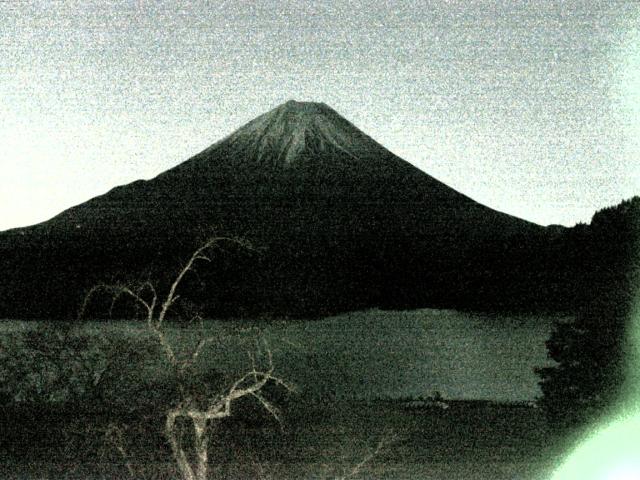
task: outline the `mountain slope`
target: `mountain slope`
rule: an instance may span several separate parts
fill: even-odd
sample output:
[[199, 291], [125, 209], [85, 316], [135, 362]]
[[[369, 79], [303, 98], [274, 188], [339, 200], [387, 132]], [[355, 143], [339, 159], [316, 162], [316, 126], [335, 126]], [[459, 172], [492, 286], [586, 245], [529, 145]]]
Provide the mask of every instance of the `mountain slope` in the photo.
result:
[[5, 275], [0, 282], [0, 317], [72, 316], [87, 288], [99, 281], [149, 274], [161, 284], [208, 232], [239, 236], [253, 242], [259, 253], [226, 253], [201, 276], [206, 288], [198, 282], [186, 286], [194, 302], [204, 304], [208, 314], [247, 314], [314, 315], [374, 306], [387, 307], [437, 306], [536, 310], [554, 281], [531, 259], [548, 237], [547, 229], [480, 205], [389, 152], [326, 105], [290, 101], [261, 116], [190, 159], [148, 181], [132, 182], [70, 209], [42, 224], [0, 233], [0, 257]]

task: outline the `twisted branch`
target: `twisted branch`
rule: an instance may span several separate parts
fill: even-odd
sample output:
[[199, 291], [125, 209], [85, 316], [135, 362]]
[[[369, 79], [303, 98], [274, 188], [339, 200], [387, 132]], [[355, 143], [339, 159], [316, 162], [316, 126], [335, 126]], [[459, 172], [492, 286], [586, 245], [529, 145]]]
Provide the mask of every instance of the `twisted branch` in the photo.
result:
[[[231, 416], [233, 402], [245, 396], [253, 397], [280, 423], [280, 415], [279, 410], [259, 392], [270, 382], [280, 385], [290, 391], [294, 388], [274, 375], [273, 361], [271, 351], [267, 348], [268, 367], [258, 371], [252, 358], [252, 369], [233, 383], [225, 393], [209, 400], [209, 405], [205, 408], [200, 407], [183, 386], [188, 370], [194, 366], [205, 346], [213, 341], [214, 337], [202, 337], [184, 359], [180, 359], [165, 333], [163, 327], [167, 314], [180, 298], [177, 292], [182, 281], [188, 272], [195, 272], [195, 265], [199, 262], [212, 262], [206, 252], [214, 247], [220, 248], [221, 242], [230, 242], [248, 249], [252, 249], [251, 245], [245, 241], [230, 237], [213, 237], [196, 249], [174, 279], [165, 298], [161, 303], [156, 289], [151, 282], [147, 281], [135, 286], [120, 284], [113, 285], [101, 284], [94, 286], [87, 294], [81, 307], [79, 317], [83, 316], [91, 297], [98, 292], [104, 291], [112, 295], [110, 313], [121, 296], [128, 296], [146, 311], [146, 322], [149, 329], [156, 337], [163, 350], [165, 356], [177, 375], [182, 398], [177, 406], [167, 410], [165, 422], [165, 432], [183, 480], [206, 480], [208, 465], [207, 427], [209, 421]], [[196, 461], [195, 465], [191, 464], [178, 438], [176, 431], [176, 422], [181, 418], [189, 418], [194, 428]], [[201, 320], [201, 316], [197, 315], [193, 318]]]

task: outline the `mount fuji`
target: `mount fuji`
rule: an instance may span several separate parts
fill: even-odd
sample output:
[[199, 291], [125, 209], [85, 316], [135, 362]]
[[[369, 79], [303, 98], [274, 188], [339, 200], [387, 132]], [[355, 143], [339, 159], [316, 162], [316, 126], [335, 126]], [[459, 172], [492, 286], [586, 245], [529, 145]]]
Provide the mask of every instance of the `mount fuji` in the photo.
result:
[[534, 310], [550, 302], [555, 280], [543, 264], [539, 248], [558, 232], [483, 206], [391, 153], [325, 104], [289, 101], [262, 115], [195, 156], [152, 179], [135, 181], [67, 210], [44, 223], [0, 233], [0, 316], [7, 318], [42, 318], [73, 317], [87, 289], [99, 281], [148, 277], [162, 285], [210, 232], [248, 239], [256, 250], [220, 252], [215, 261], [184, 286], [191, 298], [211, 316], [251, 315], [314, 316], [365, 308], [411, 308], [424, 306], [481, 309]]

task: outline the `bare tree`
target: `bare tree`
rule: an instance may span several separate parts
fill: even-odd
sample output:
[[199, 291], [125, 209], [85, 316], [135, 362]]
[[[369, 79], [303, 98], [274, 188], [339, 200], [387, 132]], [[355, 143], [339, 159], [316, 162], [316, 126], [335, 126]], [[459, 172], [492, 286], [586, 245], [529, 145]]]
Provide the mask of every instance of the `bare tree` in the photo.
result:
[[[149, 281], [134, 285], [118, 284], [114, 285], [100, 284], [92, 288], [87, 295], [81, 309], [82, 316], [92, 296], [100, 291], [109, 293], [112, 297], [112, 307], [123, 296], [129, 297], [145, 312], [146, 326], [159, 342], [165, 357], [177, 378], [180, 396], [175, 405], [167, 410], [164, 430], [180, 474], [183, 480], [206, 480], [208, 473], [209, 455], [208, 440], [208, 429], [210, 422], [231, 416], [233, 403], [244, 397], [252, 397], [279, 421], [279, 410], [260, 391], [269, 383], [279, 384], [291, 392], [292, 387], [274, 374], [273, 360], [270, 350], [266, 349], [267, 365], [259, 370], [253, 361], [252, 369], [239, 378], [221, 393], [198, 398], [185, 385], [202, 351], [206, 345], [215, 341], [214, 337], [201, 335], [198, 342], [187, 352], [178, 353], [166, 333], [165, 325], [167, 316], [180, 297], [177, 292], [181, 283], [187, 274], [193, 272], [197, 263], [211, 261], [209, 255], [212, 249], [225, 241], [247, 248], [252, 248], [248, 243], [235, 238], [223, 237], [213, 237], [196, 249], [172, 282], [166, 295], [161, 299], [155, 286]], [[179, 420], [190, 422], [193, 428], [194, 460], [191, 461], [180, 440], [176, 427]], [[196, 313], [197, 320], [203, 320]]]

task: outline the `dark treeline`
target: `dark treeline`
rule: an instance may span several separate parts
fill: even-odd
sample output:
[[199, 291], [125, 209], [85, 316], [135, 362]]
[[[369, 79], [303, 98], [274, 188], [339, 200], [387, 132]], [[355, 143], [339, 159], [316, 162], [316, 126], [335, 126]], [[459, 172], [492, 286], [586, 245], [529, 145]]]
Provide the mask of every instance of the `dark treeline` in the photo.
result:
[[[447, 225], [428, 225], [428, 215], [411, 214], [405, 204], [348, 212], [306, 204], [292, 205], [286, 215], [274, 207], [242, 212], [236, 209], [217, 233], [243, 237], [255, 246], [251, 250], [230, 246], [214, 255], [213, 262], [185, 280], [185, 295], [208, 316], [315, 316], [371, 307], [395, 309], [425, 307], [502, 311], [552, 311], [575, 312], [602, 292], [619, 291], [629, 280], [628, 271], [637, 238], [638, 197], [595, 214], [591, 223], [571, 227], [537, 227], [523, 222], [524, 228], [515, 229], [496, 213], [496, 230], [476, 228], [464, 220], [475, 218], [466, 211], [453, 212], [459, 217]], [[0, 235], [0, 256], [3, 274], [0, 280], [0, 316], [4, 318], [75, 318], [86, 292], [97, 283], [137, 282], [149, 279], [162, 290], [189, 255], [211, 233], [199, 226], [205, 223], [188, 211], [163, 220], [157, 211], [113, 228], [77, 229], [57, 229], [55, 224], [45, 224], [25, 230], [13, 230]], [[104, 317], [107, 312], [100, 305], [89, 314]], [[392, 218], [404, 215], [402, 232]], [[270, 232], [256, 226], [273, 225]], [[66, 227], [74, 219], [65, 219]], [[152, 226], [163, 225], [162, 231]]]
[[598, 211], [589, 226], [582, 225], [573, 230], [571, 240], [590, 246], [583, 251], [581, 274], [576, 284], [580, 294], [575, 320], [558, 323], [547, 344], [549, 357], [557, 362], [558, 366], [538, 369], [543, 396], [541, 402], [552, 425], [558, 428], [582, 426], [600, 416], [619, 402], [624, 402], [630, 390], [632, 380], [628, 375], [631, 360], [637, 357], [638, 346], [631, 335], [634, 306], [638, 300], [640, 285], [640, 198], [636, 197], [615, 207]]

